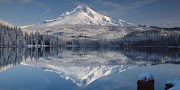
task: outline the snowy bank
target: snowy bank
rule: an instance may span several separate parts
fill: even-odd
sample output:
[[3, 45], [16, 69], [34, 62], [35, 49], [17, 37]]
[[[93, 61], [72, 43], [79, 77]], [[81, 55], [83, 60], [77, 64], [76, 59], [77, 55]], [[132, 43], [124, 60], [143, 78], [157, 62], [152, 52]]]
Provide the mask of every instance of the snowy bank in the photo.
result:
[[172, 81], [168, 81], [166, 84], [166, 88], [164, 89], [171, 90], [180, 90], [180, 78], [178, 78]]

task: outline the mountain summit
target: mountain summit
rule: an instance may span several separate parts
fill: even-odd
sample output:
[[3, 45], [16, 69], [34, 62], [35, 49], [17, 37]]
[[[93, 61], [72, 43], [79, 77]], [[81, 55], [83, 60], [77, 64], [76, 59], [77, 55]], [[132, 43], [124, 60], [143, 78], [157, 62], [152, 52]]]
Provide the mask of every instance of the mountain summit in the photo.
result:
[[97, 25], [113, 26], [130, 26], [134, 25], [134, 24], [126, 22], [126, 21], [119, 19], [111, 18], [100, 14], [96, 12], [90, 8], [86, 5], [80, 5], [74, 9], [70, 12], [67, 11], [58, 17], [58, 18], [50, 20], [46, 20], [44, 21], [45, 25], [50, 26], [56, 25], [71, 24], [82, 24]]

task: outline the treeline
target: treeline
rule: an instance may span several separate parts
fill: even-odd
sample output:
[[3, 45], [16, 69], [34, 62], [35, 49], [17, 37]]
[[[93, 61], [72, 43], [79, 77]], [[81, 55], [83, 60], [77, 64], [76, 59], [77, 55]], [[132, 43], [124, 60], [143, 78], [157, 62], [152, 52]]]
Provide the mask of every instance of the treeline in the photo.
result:
[[0, 46], [22, 46], [26, 44], [23, 34], [23, 33], [20, 28], [15, 27], [11, 27], [5, 24], [1, 23], [0, 26]]
[[7, 24], [7, 22], [0, 21], [0, 47], [11, 46], [19, 46], [36, 45], [42, 45], [59, 46], [64, 45], [65, 43], [61, 38], [56, 36], [50, 35], [44, 35], [43, 33], [43, 35], [38, 32], [28, 34], [27, 32], [23, 32], [20, 28]]
[[122, 38], [112, 39], [97, 39], [93, 40], [88, 38], [86, 39], [80, 39], [78, 38], [70, 40], [67, 40], [63, 38], [52, 36], [54, 35], [42, 35], [38, 32], [37, 31], [34, 35], [33, 33], [29, 34], [25, 33], [25, 38], [26, 44], [31, 45], [42, 45], [59, 46], [71, 45], [84, 46], [90, 46], [101, 47], [118, 46], [118, 47], [125, 46], [161, 46], [180, 46], [180, 32], [178, 31], [172, 31], [160, 30], [156, 29], [158, 30], [153, 30], [135, 31], [130, 33], [126, 35]]
[[158, 30], [152, 30], [142, 31], [138, 31], [132, 32], [125, 36], [119, 41], [117, 41], [121, 43], [118, 45], [123, 46], [180, 46], [180, 32], [178, 31], [172, 31], [160, 30], [156, 29]]
[[167, 30], [159, 29], [145, 30], [139, 31], [141, 30], [136, 30], [126, 35], [122, 38], [112, 39], [104, 39], [100, 38], [100, 39], [85, 38], [81, 39], [79, 38], [80, 36], [75, 39], [70, 40], [68, 39], [57, 36], [45, 34], [41, 34], [38, 32], [30, 33], [24, 32], [19, 28], [11, 25], [6, 22], [3, 22], [1, 19], [0, 22], [0, 47], [11, 46], [16, 46], [39, 45], [58, 46], [72, 45], [83, 46], [94, 46], [99, 47], [118, 46], [180, 46], [180, 31], [176, 30], [171, 31]]
[[[174, 48], [123, 48], [107, 47], [103, 48], [89, 47], [70, 47], [66, 48], [58, 47], [50, 47], [32, 48], [16, 48], [3, 47], [5, 48], [0, 48], [0, 70], [7, 66], [12, 65], [17, 65], [21, 63], [22, 61], [31, 60], [39, 60], [39, 58], [43, 58], [48, 59], [48, 57], [52, 57], [61, 58], [61, 60], [65, 60], [65, 62], [67, 57], [71, 58], [73, 54], [74, 58], [75, 57], [91, 55], [95, 55], [95, 53], [91, 53], [91, 52], [95, 52], [99, 53], [99, 55], [108, 55], [113, 56], [118, 54], [114, 54], [111, 52], [118, 53], [124, 55], [124, 57], [127, 57], [127, 62], [129, 58], [129, 61], [131, 61], [126, 63], [131, 64], [137, 64], [140, 62], [148, 62], [156, 64], [163, 63], [177, 63], [177, 65], [180, 61], [180, 56], [179, 51], [180, 49]], [[121, 63], [119, 60], [113, 60], [108, 61], [107, 64], [111, 64], [115, 65]], [[98, 57], [98, 53], [97, 55], [97, 56], [94, 57]]]
[[24, 38], [27, 46], [28, 45], [42, 45], [57, 46], [64, 46], [66, 43], [64, 39], [57, 36], [50, 35], [46, 34], [41, 34], [38, 32], [33, 33], [33, 32], [29, 34], [26, 32], [25, 31]]
[[100, 46], [104, 47], [109, 46], [120, 46], [118, 47], [125, 46], [129, 46], [133, 47], [138, 46], [180, 46], [180, 32], [175, 30], [176, 31], [169, 31], [161, 29], [154, 29], [152, 30], [134, 31], [126, 35], [122, 38], [112, 39], [98, 39], [94, 40], [86, 39], [74, 39], [68, 42], [67, 44], [70, 45], [83, 45]]
[[118, 41], [120, 40], [116, 39], [111, 40], [105, 39], [98, 39], [94, 40], [88, 39], [74, 39], [70, 41], [67, 41], [67, 45], [72, 45], [85, 46], [97, 46], [101, 47], [105, 46], [118, 45], [118, 47], [120, 43]]
[[6, 47], [13, 46], [22, 46], [33, 45], [40, 45], [57, 46], [73, 45], [86, 46], [103, 46], [114, 45], [118, 45], [117, 40], [118, 42], [118, 39], [111, 41], [113, 40], [101, 39], [92, 40], [90, 39], [79, 39], [67, 40], [64, 38], [59, 37], [57, 36], [45, 34], [40, 34], [39, 32], [31, 33], [23, 32], [20, 28], [8, 25], [7, 23], [1, 23], [0, 26], [0, 47], [3, 47], [8, 46]]

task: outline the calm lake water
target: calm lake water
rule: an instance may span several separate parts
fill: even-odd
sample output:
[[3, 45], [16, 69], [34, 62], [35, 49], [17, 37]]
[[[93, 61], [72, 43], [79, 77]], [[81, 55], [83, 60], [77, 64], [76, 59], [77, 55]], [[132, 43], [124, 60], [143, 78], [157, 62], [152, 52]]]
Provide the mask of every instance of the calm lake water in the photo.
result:
[[139, 75], [145, 72], [150, 72], [154, 76], [155, 82], [155, 90], [164, 90], [166, 81], [177, 79], [175, 78], [180, 78], [180, 48], [118, 48], [103, 48], [81, 47], [67, 47], [65, 48], [0, 48], [0, 89], [11, 90], [72, 90], [70, 89], [77, 90], [123, 90], [137, 90], [137, 82]]

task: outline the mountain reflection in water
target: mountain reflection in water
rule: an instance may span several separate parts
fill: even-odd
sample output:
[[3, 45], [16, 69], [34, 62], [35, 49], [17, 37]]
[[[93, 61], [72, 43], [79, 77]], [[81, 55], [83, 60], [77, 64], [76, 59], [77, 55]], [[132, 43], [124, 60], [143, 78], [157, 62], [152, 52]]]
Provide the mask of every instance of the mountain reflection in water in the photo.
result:
[[127, 70], [130, 69], [142, 66], [153, 65], [157, 64], [170, 63], [179, 64], [180, 60], [180, 53], [177, 52], [180, 50], [179, 48], [103, 48], [81, 47], [77, 47], [57, 48], [59, 47], [53, 48], [54, 47], [48, 48], [43, 47], [41, 48], [0, 48], [0, 70], [2, 71], [7, 69], [14, 65], [36, 66], [43, 67], [44, 71], [48, 71], [57, 73], [58, 74], [63, 78], [67, 80], [71, 80], [78, 86], [83, 87], [87, 86], [91, 83], [100, 78], [111, 74], [114, 73], [119, 73]]

